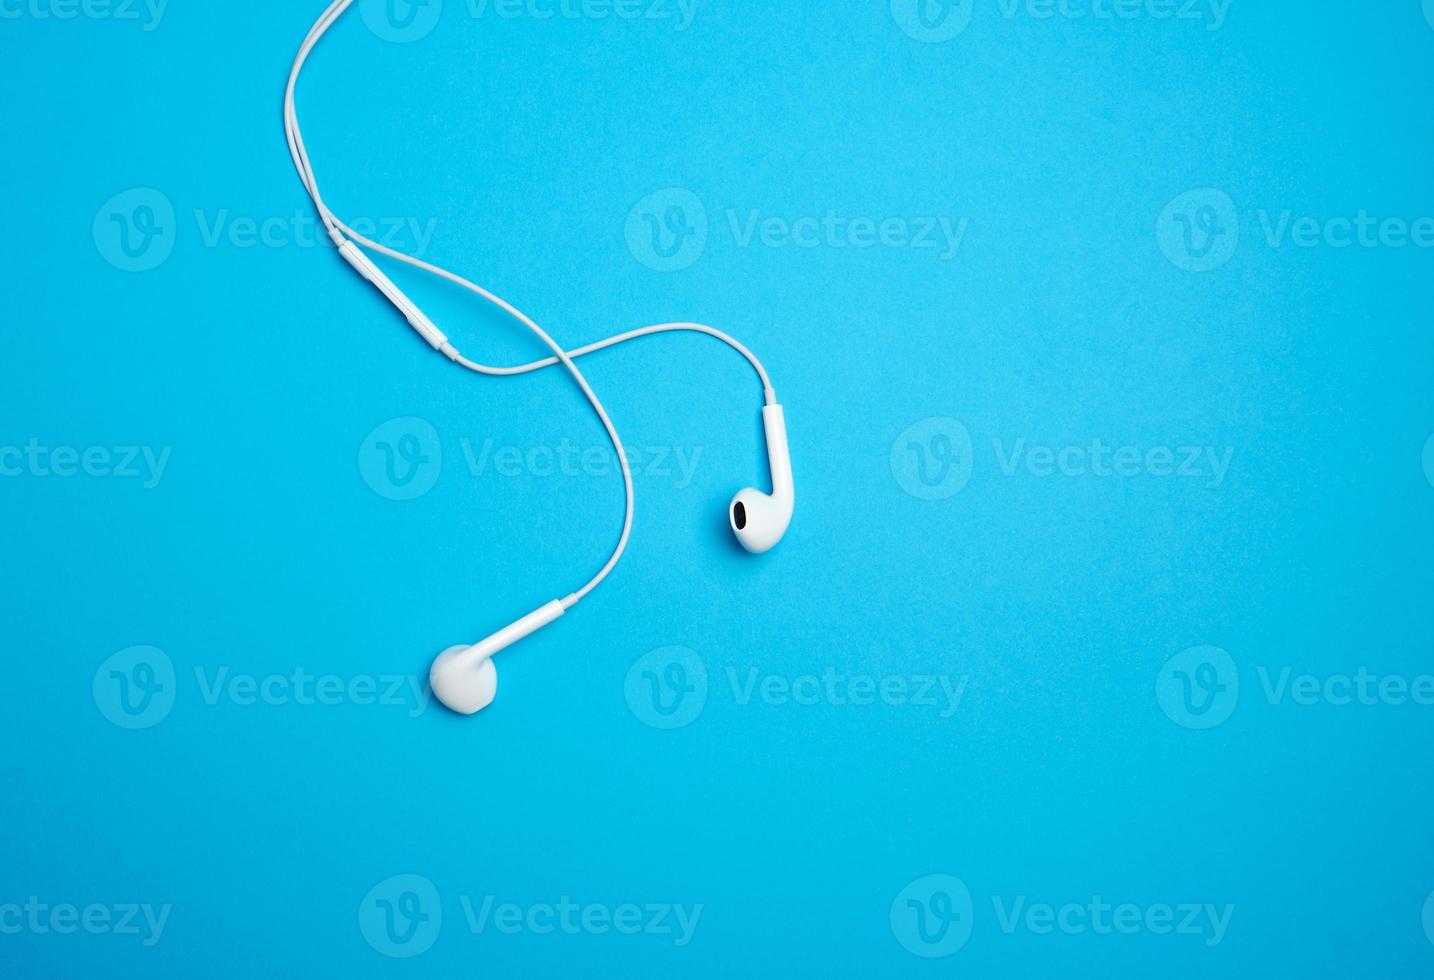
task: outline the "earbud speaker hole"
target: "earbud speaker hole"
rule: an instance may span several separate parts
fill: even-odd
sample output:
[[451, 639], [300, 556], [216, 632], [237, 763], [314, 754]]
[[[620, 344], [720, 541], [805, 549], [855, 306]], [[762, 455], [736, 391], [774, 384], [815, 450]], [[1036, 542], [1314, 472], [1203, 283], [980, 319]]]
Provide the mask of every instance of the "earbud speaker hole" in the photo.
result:
[[734, 527], [738, 530], [744, 529], [747, 522], [747, 517], [744, 504], [742, 502], [738, 502], [733, 505], [732, 514]]

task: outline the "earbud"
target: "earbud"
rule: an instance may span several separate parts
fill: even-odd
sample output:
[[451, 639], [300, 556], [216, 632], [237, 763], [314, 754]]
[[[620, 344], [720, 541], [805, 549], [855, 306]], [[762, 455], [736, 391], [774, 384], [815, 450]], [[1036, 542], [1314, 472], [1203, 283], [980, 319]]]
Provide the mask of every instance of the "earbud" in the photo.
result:
[[555, 600], [474, 645], [450, 647], [436, 658], [430, 670], [430, 687], [435, 697], [448, 708], [461, 714], [472, 715], [491, 704], [497, 693], [497, 673], [492, 658], [495, 654], [562, 616], [566, 610], [563, 601]]
[[729, 506], [728, 516], [734, 534], [745, 549], [754, 554], [764, 553], [774, 547], [784, 535], [790, 523], [794, 508], [794, 486], [783, 411], [780, 404], [769, 404], [762, 409], [773, 491], [768, 494], [754, 488], [743, 489], [735, 495]]

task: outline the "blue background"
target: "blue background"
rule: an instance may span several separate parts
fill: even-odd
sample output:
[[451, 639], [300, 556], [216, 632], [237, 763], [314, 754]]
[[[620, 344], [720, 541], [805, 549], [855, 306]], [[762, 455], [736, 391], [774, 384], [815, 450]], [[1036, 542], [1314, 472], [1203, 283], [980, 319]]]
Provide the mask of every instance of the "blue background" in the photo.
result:
[[[0, 902], [172, 904], [161, 941], [110, 935], [0, 934], [7, 976], [589, 975], [1412, 976], [1434, 969], [1420, 910], [1434, 886], [1429, 706], [1269, 703], [1257, 671], [1416, 676], [1429, 670], [1434, 492], [1420, 457], [1433, 429], [1430, 249], [1271, 246], [1259, 215], [1428, 217], [1434, 33], [1419, 3], [1233, 4], [1224, 23], [1031, 16], [979, 0], [967, 30], [943, 44], [913, 40], [888, 4], [703, 0], [692, 22], [470, 14], [451, 0], [426, 37], [392, 44], [351, 11], [319, 48], [300, 89], [300, 113], [326, 199], [342, 215], [437, 220], [427, 257], [493, 287], [571, 346], [647, 322], [693, 318], [728, 329], [763, 357], [787, 409], [800, 503], [783, 546], [755, 560], [733, 546], [722, 513], [735, 488], [764, 480], [756, 384], [743, 361], [702, 337], [655, 338], [592, 357], [583, 365], [630, 445], [703, 451], [693, 482], [639, 475], [632, 547], [609, 581], [561, 622], [501, 657], [499, 700], [474, 720], [406, 705], [206, 702], [195, 674], [425, 676], [430, 659], [584, 583], [613, 545], [622, 501], [616, 475], [472, 474], [461, 446], [604, 446], [596, 420], [563, 375], [483, 380], [438, 359], [326, 246], [206, 244], [200, 223], [312, 215], [282, 142], [281, 83], [319, 4], [173, 4], [156, 27], [101, 18], [0, 20], [7, 309], [0, 327], [0, 445], [173, 447], [162, 481], [45, 476], [33, 467], [0, 480], [5, 545]], [[460, 901], [702, 904], [690, 945], [659, 935], [470, 933]], [[1089, 903], [1235, 905], [1221, 944], [1183, 935], [1003, 932], [991, 902]], [[739, 703], [726, 670], [793, 678], [810, 673], [966, 677], [955, 715], [919, 705]], [[969, 218], [956, 258], [917, 248], [741, 245], [728, 220], [761, 217]], [[1083, 446], [1231, 448], [1226, 479], [1006, 474], [993, 445]], [[1155, 227], [1165, 205], [1193, 188], [1219, 188], [1238, 208], [1240, 247], [1220, 268], [1196, 274], [1166, 258]], [[365, 438], [398, 416], [425, 419], [442, 440], [443, 468], [431, 492], [405, 503], [374, 492], [359, 465]], [[913, 957], [890, 913], [909, 882], [954, 874], [974, 895], [971, 940], [950, 960]], [[432, 882], [444, 919], [433, 947], [405, 962], [380, 955], [359, 922], [369, 889], [401, 873]], [[1229, 651], [1242, 686], [1230, 720], [1203, 732], [1175, 722], [1156, 688], [1163, 663], [1203, 644]], [[143, 732], [112, 724], [92, 683], [106, 658], [135, 644], [160, 648], [175, 667], [173, 711]], [[696, 195], [710, 219], [705, 252], [680, 272], [648, 268], [623, 230], [638, 201], [673, 186]], [[686, 727], [659, 731], [629, 705], [629, 666], [670, 645], [690, 649], [709, 674], [706, 706]], [[175, 208], [173, 254], [145, 273], [107, 262], [105, 202], [129, 188], [154, 188]], [[503, 364], [538, 352], [522, 331], [444, 284], [395, 273], [467, 354]], [[970, 484], [936, 501], [906, 493], [899, 461], [909, 426], [949, 416], [971, 435]]]

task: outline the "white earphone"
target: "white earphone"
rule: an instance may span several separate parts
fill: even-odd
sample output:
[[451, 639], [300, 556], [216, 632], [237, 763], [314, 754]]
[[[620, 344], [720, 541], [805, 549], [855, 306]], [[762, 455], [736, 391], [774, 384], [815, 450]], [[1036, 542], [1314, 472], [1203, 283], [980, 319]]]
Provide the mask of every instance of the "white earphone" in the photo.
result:
[[[794, 507], [794, 487], [783, 410], [763, 366], [745, 346], [719, 330], [698, 323], [664, 323], [629, 331], [567, 352], [526, 315], [496, 295], [451, 272], [372, 241], [345, 225], [323, 202], [300, 130], [295, 107], [295, 87], [313, 47], [355, 0], [334, 0], [308, 33], [293, 63], [285, 92], [284, 119], [290, 153], [302, 181], [339, 253], [360, 275], [376, 287], [430, 346], [464, 368], [489, 376], [511, 376], [562, 364], [586, 397], [609, 436], [621, 468], [625, 492], [625, 516], [618, 542], [604, 566], [581, 588], [563, 598], [553, 600], [476, 644], [451, 647], [439, 655], [431, 667], [430, 684], [434, 695], [451, 710], [471, 715], [490, 705], [497, 692], [497, 674], [492, 658], [500, 651], [559, 618], [603, 581], [621, 558], [630, 536], [633, 510], [633, 484], [629, 464], [620, 439], [605, 410], [575, 363], [576, 358], [637, 338], [663, 332], [686, 331], [705, 334], [728, 344], [751, 363], [763, 385], [764, 403], [762, 414], [773, 489], [770, 494], [749, 487], [736, 493], [727, 513], [734, 535], [747, 551], [759, 555], [778, 544], [790, 524]], [[364, 247], [443, 278], [468, 289], [520, 322], [553, 351], [553, 356], [514, 367], [494, 367], [464, 358], [416, 304], [370, 259]]]

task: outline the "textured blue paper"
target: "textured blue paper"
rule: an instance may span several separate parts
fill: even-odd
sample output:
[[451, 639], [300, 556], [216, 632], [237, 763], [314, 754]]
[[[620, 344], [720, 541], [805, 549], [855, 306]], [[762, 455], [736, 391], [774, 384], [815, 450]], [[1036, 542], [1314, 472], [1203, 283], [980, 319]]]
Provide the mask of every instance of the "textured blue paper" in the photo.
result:
[[[753, 4], [719, 0], [446, 0], [419, 7], [362, 0], [318, 49], [298, 105], [321, 185], [337, 212], [496, 290], [572, 346], [648, 322], [694, 318], [733, 332], [765, 360], [787, 411], [798, 493], [796, 520], [778, 551], [752, 559], [723, 526], [727, 499], [764, 476], [757, 381], [738, 356], [700, 336], [648, 339], [582, 362], [639, 463], [632, 547], [609, 581], [567, 617], [501, 657], [498, 702], [475, 720], [446, 715], [421, 693], [430, 658], [578, 587], [602, 564], [617, 535], [622, 491], [600, 427], [562, 373], [493, 381], [461, 372], [427, 349], [321, 240], [283, 146], [281, 85], [320, 3], [115, 5], [3, 0], [5, 294], [0, 331], [0, 510], [4, 534], [0, 971], [8, 977], [496, 976], [1400, 977], [1434, 970], [1432, 805], [1434, 470], [1431, 319], [1434, 15], [1428, 2], [1278, 4], [1117, 0]], [[395, 272], [465, 353], [500, 364], [542, 353], [520, 330], [444, 283]]]

